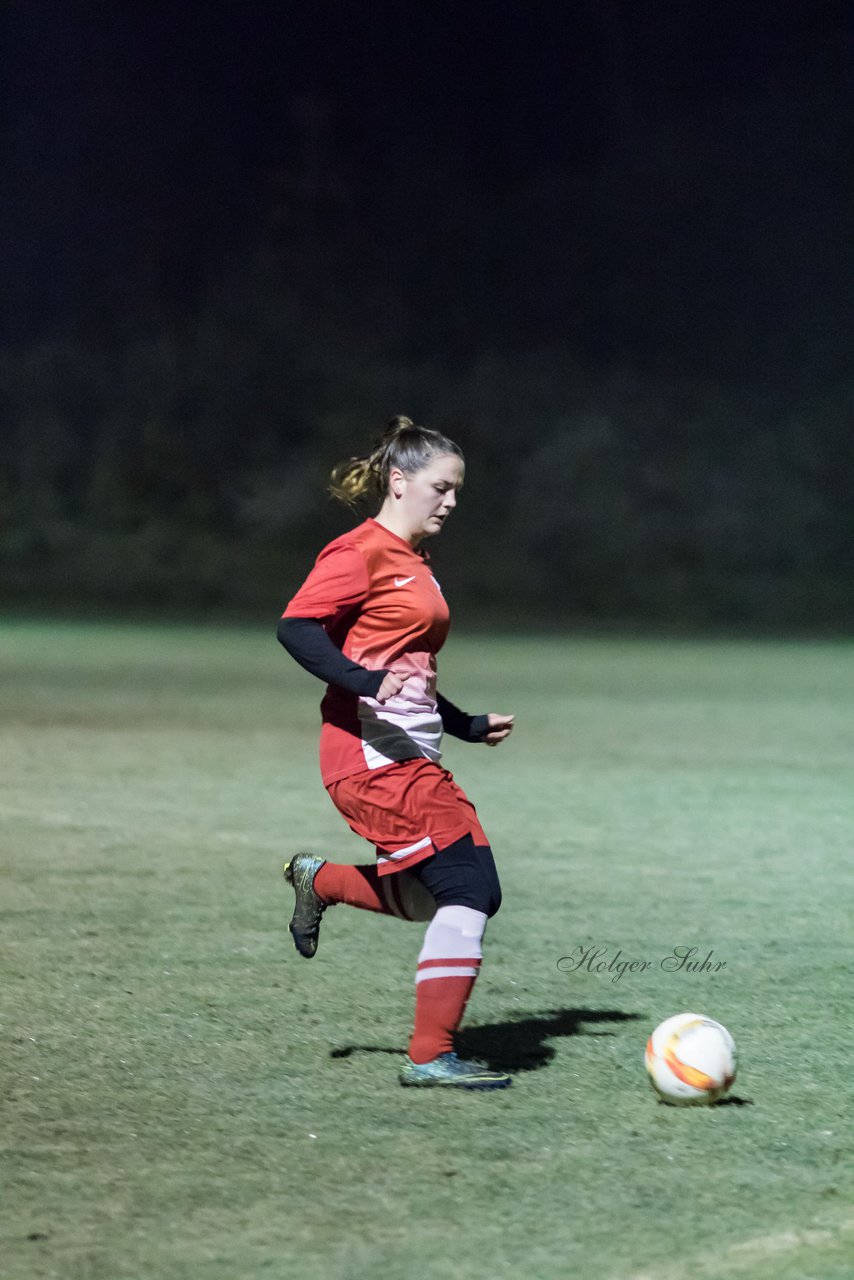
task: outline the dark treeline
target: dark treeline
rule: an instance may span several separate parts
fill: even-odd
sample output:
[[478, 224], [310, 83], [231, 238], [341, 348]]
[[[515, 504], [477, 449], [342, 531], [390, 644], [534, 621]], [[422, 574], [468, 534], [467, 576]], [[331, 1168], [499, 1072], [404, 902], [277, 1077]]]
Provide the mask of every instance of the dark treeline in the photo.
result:
[[[288, 145], [225, 198], [220, 177], [238, 164], [223, 133], [220, 154], [190, 191], [180, 185], [200, 141], [188, 111], [181, 131], [136, 124], [133, 167], [104, 142], [116, 92], [89, 98], [89, 133], [99, 141], [35, 180], [32, 155], [44, 143], [45, 117], [34, 116], [5, 138], [7, 188], [3, 314], [8, 339], [0, 352], [0, 587], [18, 604], [277, 611], [321, 544], [351, 521], [323, 491], [331, 464], [366, 445], [398, 411], [455, 435], [470, 460], [464, 500], [433, 555], [456, 606], [508, 619], [614, 619], [665, 623], [848, 626], [854, 623], [854, 511], [849, 492], [854, 456], [841, 97], [832, 73], [796, 100], [782, 83], [664, 119], [640, 114], [612, 76], [611, 111], [569, 164], [511, 170], [496, 184], [494, 161], [462, 165], [423, 150], [356, 164], [336, 142], [335, 112], [317, 95], [293, 98]], [[48, 209], [52, 176], [58, 208]]]
[[462, 503], [433, 556], [456, 602], [514, 621], [569, 617], [818, 626], [854, 622], [852, 587], [854, 433], [844, 387], [794, 400], [699, 379], [654, 377], [627, 370], [593, 371], [558, 348], [517, 356], [486, 353], [456, 368], [401, 360], [352, 341], [307, 342], [298, 319], [255, 298], [239, 308], [232, 292], [229, 303], [175, 329], [99, 352], [66, 339], [4, 356], [0, 370], [7, 429], [3, 436], [3, 520], [0, 565], [4, 595], [17, 601], [276, 610], [324, 540], [347, 527], [350, 517], [323, 493], [330, 464], [364, 446], [379, 426], [378, 412], [409, 411], [459, 438], [471, 462]]

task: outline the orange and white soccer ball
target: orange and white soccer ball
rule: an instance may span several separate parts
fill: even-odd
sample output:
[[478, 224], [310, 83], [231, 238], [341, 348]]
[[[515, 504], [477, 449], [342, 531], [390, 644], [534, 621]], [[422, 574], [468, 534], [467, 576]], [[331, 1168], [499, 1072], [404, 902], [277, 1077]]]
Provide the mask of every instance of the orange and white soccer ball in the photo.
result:
[[736, 1051], [733, 1038], [723, 1025], [707, 1017], [687, 1011], [668, 1018], [657, 1026], [648, 1040], [645, 1052], [645, 1064], [653, 1088], [665, 1102], [674, 1105], [699, 1105], [712, 1103], [725, 1095], [736, 1078]]

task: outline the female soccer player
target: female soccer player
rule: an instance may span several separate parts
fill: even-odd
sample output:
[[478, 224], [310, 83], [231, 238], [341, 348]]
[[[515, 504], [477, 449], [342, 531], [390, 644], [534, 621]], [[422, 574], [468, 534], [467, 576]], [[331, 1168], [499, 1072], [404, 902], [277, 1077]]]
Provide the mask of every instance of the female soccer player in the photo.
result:
[[495, 713], [469, 717], [436, 691], [436, 656], [448, 633], [449, 611], [420, 542], [442, 531], [463, 481], [464, 461], [459, 447], [440, 433], [396, 417], [370, 454], [341, 463], [332, 473], [331, 493], [350, 504], [369, 498], [380, 504], [378, 513], [328, 545], [283, 614], [277, 636], [291, 656], [329, 686], [321, 705], [320, 763], [324, 786], [351, 828], [377, 847], [375, 866], [340, 865], [308, 853], [296, 853], [284, 870], [297, 898], [289, 928], [299, 954], [310, 959], [316, 952], [322, 915], [328, 906], [339, 903], [409, 919], [430, 920], [417, 964], [414, 1029], [400, 1077], [402, 1085], [492, 1089], [509, 1086], [511, 1077], [457, 1057], [452, 1043], [480, 966], [485, 925], [500, 905], [500, 888], [492, 852], [473, 805], [440, 763], [442, 730], [467, 741], [498, 745], [511, 733], [514, 716]]

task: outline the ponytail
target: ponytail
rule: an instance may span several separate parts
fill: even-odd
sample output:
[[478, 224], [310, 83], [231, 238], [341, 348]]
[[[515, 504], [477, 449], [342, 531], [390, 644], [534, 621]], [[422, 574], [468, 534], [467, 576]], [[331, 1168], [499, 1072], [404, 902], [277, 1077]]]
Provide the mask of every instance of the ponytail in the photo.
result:
[[413, 475], [429, 463], [434, 457], [452, 454], [464, 461], [462, 451], [455, 443], [436, 431], [415, 425], [407, 416], [396, 416], [390, 423], [369, 454], [348, 459], [335, 466], [331, 474], [329, 489], [330, 494], [350, 506], [355, 506], [362, 500], [383, 500], [387, 493], [390, 470], [395, 466], [408, 475]]

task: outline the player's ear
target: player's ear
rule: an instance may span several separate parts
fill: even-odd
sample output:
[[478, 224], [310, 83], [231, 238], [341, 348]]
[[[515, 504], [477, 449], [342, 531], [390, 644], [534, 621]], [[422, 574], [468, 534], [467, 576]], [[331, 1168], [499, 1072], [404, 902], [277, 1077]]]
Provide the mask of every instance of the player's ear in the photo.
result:
[[406, 477], [403, 471], [397, 467], [392, 467], [389, 472], [389, 490], [395, 498], [400, 498], [404, 490]]

